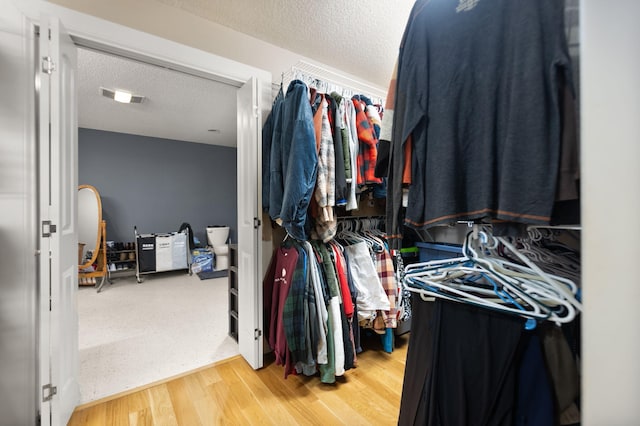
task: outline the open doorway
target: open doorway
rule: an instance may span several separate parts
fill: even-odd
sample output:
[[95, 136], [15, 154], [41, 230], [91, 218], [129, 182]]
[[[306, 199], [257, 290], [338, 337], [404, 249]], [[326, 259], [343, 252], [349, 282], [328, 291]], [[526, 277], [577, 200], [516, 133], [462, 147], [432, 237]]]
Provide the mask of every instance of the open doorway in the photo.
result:
[[[30, 293], [21, 295], [28, 318], [20, 317], [29, 339], [22, 354], [35, 353], [35, 358], [21, 386], [29, 382], [29, 412], [36, 415], [42, 424], [65, 424], [79, 400], [78, 383], [77, 297], [78, 241], [76, 195], [78, 190], [77, 165], [77, 106], [75, 93], [76, 51], [78, 46], [97, 48], [113, 53], [126, 52], [124, 56], [138, 59], [150, 58], [150, 63], [171, 65], [172, 69], [193, 70], [196, 75], [219, 76], [220, 80], [233, 83], [237, 86], [238, 159], [237, 182], [238, 192], [246, 195], [238, 203], [238, 345], [241, 355], [254, 369], [262, 366], [262, 341], [256, 338], [261, 332], [261, 291], [258, 285], [258, 267], [261, 251], [257, 238], [261, 226], [255, 221], [259, 213], [259, 193], [261, 113], [271, 104], [267, 97], [261, 98], [260, 88], [271, 84], [271, 75], [267, 72], [190, 47], [38, 0], [27, 1], [1, 0], [4, 9], [2, 28], [9, 31], [11, 44], [18, 47], [9, 56], [12, 60], [3, 78], [7, 80], [7, 92], [16, 106], [5, 111], [6, 122], [14, 124], [6, 143], [21, 154], [10, 158], [21, 171], [19, 205], [13, 213], [23, 216], [23, 235], [15, 245], [21, 268], [15, 280]], [[27, 262], [35, 252], [35, 261]]]
[[[230, 227], [230, 242], [237, 242], [236, 177], [236, 86], [90, 49], [79, 47], [77, 79], [78, 95], [78, 120], [79, 184], [91, 184], [100, 191], [109, 247], [134, 242], [134, 225], [142, 233], [163, 233], [176, 231], [183, 221], [191, 224], [197, 245], [207, 245], [206, 225], [222, 225]], [[180, 374], [238, 354], [238, 345], [228, 334], [227, 278], [203, 280], [180, 271], [149, 274], [142, 284], [137, 284], [134, 273], [135, 262], [108, 259], [112, 284], [105, 284], [102, 293], [96, 293], [92, 287], [81, 287], [78, 293], [81, 404]], [[145, 98], [141, 103], [122, 104], [102, 95], [118, 88]]]

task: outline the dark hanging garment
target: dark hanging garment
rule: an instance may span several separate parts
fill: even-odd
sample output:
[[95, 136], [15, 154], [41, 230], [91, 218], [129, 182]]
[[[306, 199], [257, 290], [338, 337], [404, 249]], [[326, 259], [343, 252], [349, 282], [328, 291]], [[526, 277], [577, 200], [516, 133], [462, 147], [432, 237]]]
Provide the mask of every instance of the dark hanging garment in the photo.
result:
[[301, 81], [295, 80], [290, 83], [283, 103], [279, 113], [274, 118], [274, 129], [271, 152], [270, 169], [270, 198], [269, 213], [272, 219], [284, 228], [288, 234], [299, 240], [306, 240], [308, 235], [307, 212], [316, 182], [318, 161], [317, 155], [314, 124], [307, 86]]
[[334, 146], [335, 164], [335, 202], [337, 206], [346, 205], [346, 202], [348, 191], [345, 172], [344, 155], [344, 148], [342, 140], [342, 131], [340, 127], [341, 120], [337, 114], [338, 112], [337, 101], [332, 93], [332, 96], [327, 96], [326, 99], [329, 105], [329, 110], [328, 112], [331, 118], [332, 133]]
[[283, 101], [284, 95], [281, 86], [274, 101], [272, 109], [267, 118], [263, 126], [262, 133], [262, 207], [265, 212], [269, 212], [270, 180], [270, 171], [271, 151], [273, 136], [275, 116], [279, 114], [279, 110]]
[[[401, 425], [466, 426], [470, 425], [491, 426], [512, 426], [515, 414], [519, 347], [524, 325], [522, 318], [464, 304], [435, 299], [432, 323], [433, 332], [420, 334], [421, 338], [416, 339], [414, 333], [426, 328], [422, 319], [416, 320], [416, 316], [424, 307], [417, 305], [426, 303], [417, 296], [414, 300], [412, 324], [420, 323], [420, 327], [412, 327], [412, 336], [408, 352], [401, 406]], [[428, 363], [429, 352], [433, 354], [430, 367], [416, 366], [414, 362]], [[411, 368], [419, 368], [419, 373], [411, 369], [408, 361], [412, 359]], [[419, 395], [413, 394], [418, 388], [423, 390]]]
[[426, 425], [428, 402], [425, 398], [428, 394], [425, 389], [431, 381], [433, 357], [433, 337], [435, 324], [434, 311], [434, 302], [424, 302], [419, 295], [412, 293], [412, 323], [420, 325], [412, 328], [408, 346], [398, 424], [402, 426], [417, 425]]
[[278, 302], [273, 300], [273, 291], [275, 275], [275, 270], [278, 250], [273, 251], [267, 271], [263, 278], [263, 334], [268, 340], [270, 335], [271, 329], [270, 329], [272, 310], [273, 304]]
[[562, 132], [560, 83], [571, 80], [571, 67], [564, 32], [564, 2], [555, 0], [523, 2], [509, 0], [471, 1], [432, 0], [415, 2], [400, 48], [389, 183], [391, 198], [387, 200], [388, 234], [399, 234], [402, 197], [403, 144], [411, 134], [413, 147], [412, 181], [404, 223], [418, 230], [459, 220], [487, 218], [534, 224], [549, 224], [557, 186]]
[[555, 409], [551, 382], [546, 368], [540, 338], [534, 333], [524, 337], [524, 349], [518, 370], [517, 402], [514, 426], [552, 426], [558, 424]]
[[268, 337], [269, 346], [274, 350], [277, 365], [286, 365], [289, 352], [287, 345], [283, 319], [283, 313], [285, 304], [293, 279], [294, 271], [298, 261], [298, 253], [296, 249], [292, 247], [281, 247], [277, 249], [274, 280], [272, 288], [272, 297], [270, 323], [269, 327], [270, 333]]
[[309, 312], [307, 303], [307, 280], [308, 276], [307, 253], [303, 248], [296, 245], [296, 249], [298, 252], [298, 260], [294, 270], [292, 279], [282, 312], [282, 320], [286, 338], [287, 345], [291, 354], [291, 360], [294, 365], [300, 362], [305, 364], [307, 361], [306, 351], [307, 329], [306, 325], [309, 323]]

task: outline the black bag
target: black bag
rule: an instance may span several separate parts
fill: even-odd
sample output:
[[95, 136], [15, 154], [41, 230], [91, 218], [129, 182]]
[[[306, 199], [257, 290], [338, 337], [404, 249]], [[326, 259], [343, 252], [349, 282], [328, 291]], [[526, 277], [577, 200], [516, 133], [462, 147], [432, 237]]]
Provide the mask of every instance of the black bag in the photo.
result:
[[183, 232], [185, 229], [188, 230], [188, 239], [189, 249], [192, 250], [196, 248], [195, 240], [194, 239], [194, 235], [190, 224], [188, 223], [181, 223], [180, 227], [178, 232]]

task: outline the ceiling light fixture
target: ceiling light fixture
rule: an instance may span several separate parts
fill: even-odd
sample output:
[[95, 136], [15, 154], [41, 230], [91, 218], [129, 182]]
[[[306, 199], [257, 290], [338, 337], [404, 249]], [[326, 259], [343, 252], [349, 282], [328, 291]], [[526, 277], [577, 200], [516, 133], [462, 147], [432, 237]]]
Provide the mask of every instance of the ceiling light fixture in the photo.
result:
[[119, 90], [115, 91], [114, 99], [115, 101], [123, 103], [130, 103], [132, 98], [132, 94], [130, 93]]
[[142, 103], [146, 97], [138, 95], [134, 95], [129, 92], [123, 91], [118, 89], [114, 90], [107, 89], [103, 87], [100, 87], [99, 92], [101, 95], [114, 100], [121, 103]]

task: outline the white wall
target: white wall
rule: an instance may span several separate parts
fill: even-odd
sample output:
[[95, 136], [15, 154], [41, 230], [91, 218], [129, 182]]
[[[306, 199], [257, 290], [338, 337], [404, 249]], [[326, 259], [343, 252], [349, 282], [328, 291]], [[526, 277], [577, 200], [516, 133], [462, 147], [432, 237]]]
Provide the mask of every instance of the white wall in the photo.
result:
[[640, 2], [636, 0], [583, 0], [581, 4], [582, 136], [582, 196], [584, 313], [583, 318], [583, 401], [585, 425], [634, 425], [640, 423], [640, 276], [637, 272], [640, 236], [640, 227], [636, 221], [640, 218], [640, 45]]
[[[351, 78], [379, 89], [382, 93], [386, 93], [386, 85], [382, 88], [375, 84], [362, 80], [362, 76], [353, 76], [309, 58], [197, 16], [175, 7], [151, 0], [46, 0], [56, 4], [164, 38], [270, 72], [275, 82], [279, 82], [282, 73], [301, 60], [335, 71], [347, 78]], [[344, 84], [348, 85], [346, 79]]]
[[28, 96], [33, 90], [33, 76], [25, 73], [24, 69], [34, 69], [29, 64], [33, 53], [30, 44], [26, 43], [24, 37], [29, 28], [20, 15], [13, 7], [0, 1], [0, 104], [0, 425], [26, 425], [35, 423], [37, 407], [36, 346], [36, 313], [37, 301], [36, 260], [37, 236], [36, 219], [35, 142], [33, 120], [34, 113], [33, 96]]

